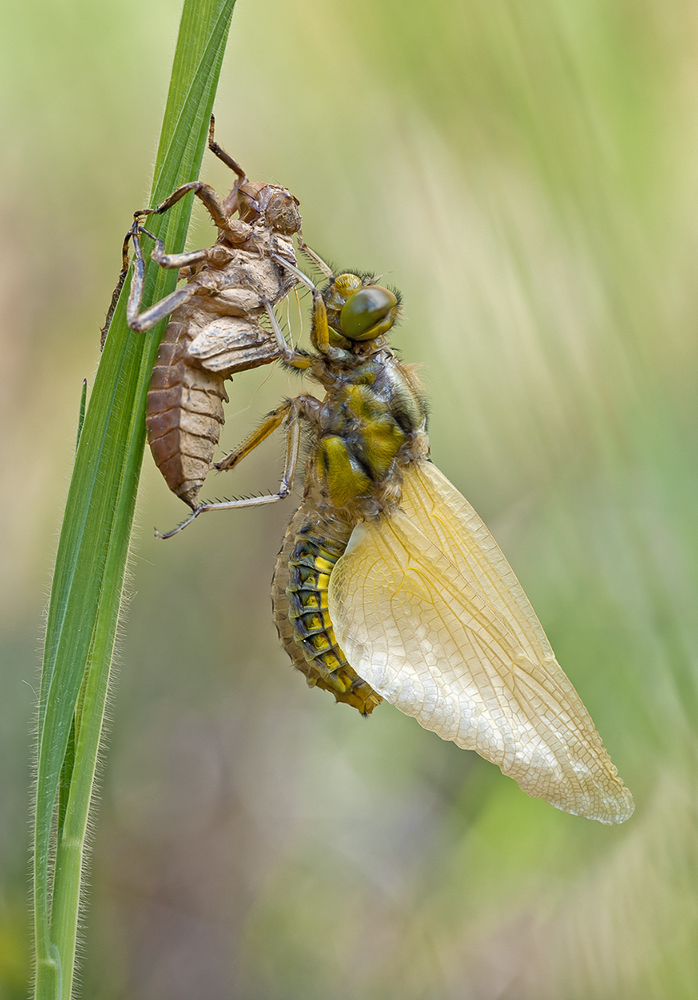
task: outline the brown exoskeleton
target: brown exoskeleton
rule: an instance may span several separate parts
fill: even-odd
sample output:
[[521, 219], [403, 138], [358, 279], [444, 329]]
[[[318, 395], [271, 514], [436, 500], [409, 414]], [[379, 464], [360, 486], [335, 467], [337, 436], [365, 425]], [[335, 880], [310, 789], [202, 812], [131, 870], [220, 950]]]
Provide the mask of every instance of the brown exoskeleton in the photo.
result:
[[[128, 242], [134, 242], [134, 272], [127, 307], [127, 323], [132, 330], [143, 333], [171, 314], [157, 357], [148, 391], [146, 420], [148, 439], [154, 458], [170, 489], [195, 510], [198, 494], [210, 468], [224, 419], [223, 402], [229, 400], [223, 383], [235, 373], [267, 364], [281, 356], [277, 340], [259, 321], [296, 286], [296, 276], [274, 259], [273, 254], [294, 265], [296, 258], [291, 236], [300, 232], [301, 220], [297, 199], [283, 186], [249, 181], [242, 167], [215, 142], [213, 116], [209, 132], [209, 149], [238, 175], [235, 183], [224, 203], [210, 186], [198, 180], [180, 186], [156, 208], [138, 210], [124, 242], [121, 286], [128, 270]], [[148, 215], [164, 213], [190, 191], [200, 198], [218, 231], [217, 242], [209, 248], [177, 254], [166, 254], [163, 242], [151, 235], [141, 224]], [[151, 256], [161, 267], [178, 269], [188, 283], [139, 314], [143, 291], [145, 267], [140, 241], [141, 234], [156, 240]]]

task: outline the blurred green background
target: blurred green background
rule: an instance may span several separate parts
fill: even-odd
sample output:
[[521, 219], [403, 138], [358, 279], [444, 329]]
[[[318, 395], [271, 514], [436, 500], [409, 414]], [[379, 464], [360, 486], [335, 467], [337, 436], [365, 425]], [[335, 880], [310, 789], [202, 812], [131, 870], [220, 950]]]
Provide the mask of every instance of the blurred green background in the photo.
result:
[[[307, 242], [334, 263], [383, 273], [405, 293], [405, 317], [393, 340], [407, 360], [419, 361], [430, 392], [433, 458], [483, 515], [505, 550], [636, 801], [636, 815], [621, 828], [606, 828], [529, 799], [493, 766], [440, 740], [386, 705], [368, 721], [304, 685], [279, 647], [269, 611], [269, 577], [292, 504], [211, 516], [168, 543], [154, 541], [152, 527], [171, 528], [183, 513], [146, 457], [102, 775], [83, 949], [83, 994], [95, 1000], [223, 1000], [538, 1000], [694, 998], [698, 982], [698, 816], [696, 808], [698, 593], [696, 328], [698, 300], [698, 10], [687, 0], [328, 0], [240, 0], [216, 105], [219, 139], [256, 179], [284, 183], [301, 199]], [[94, 378], [101, 324], [117, 274], [122, 233], [146, 198], [180, 12], [179, 0], [95, 4], [92, 0], [47, 0], [41, 5], [6, 4], [0, 36], [2, 428], [3, 477], [0, 726], [0, 999], [24, 998], [28, 964], [26, 917], [30, 739], [42, 616], [72, 460], [81, 380]], [[223, 446], [233, 447], [269, 408], [300, 385], [280, 371], [258, 370], [235, 378]], [[209, 496], [270, 489], [279, 481], [282, 441], [259, 450], [231, 479], [211, 477]], [[222, 190], [231, 184], [226, 169], [206, 154], [203, 176]], [[190, 245], [210, 243], [212, 228], [198, 213]]]

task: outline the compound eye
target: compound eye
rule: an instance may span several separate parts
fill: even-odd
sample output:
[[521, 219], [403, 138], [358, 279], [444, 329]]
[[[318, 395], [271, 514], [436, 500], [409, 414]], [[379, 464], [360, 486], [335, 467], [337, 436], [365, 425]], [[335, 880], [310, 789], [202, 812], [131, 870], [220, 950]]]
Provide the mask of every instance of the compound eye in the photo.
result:
[[354, 341], [372, 340], [388, 331], [396, 320], [398, 301], [394, 293], [380, 286], [370, 285], [355, 291], [347, 300], [340, 313], [340, 325], [343, 336]]

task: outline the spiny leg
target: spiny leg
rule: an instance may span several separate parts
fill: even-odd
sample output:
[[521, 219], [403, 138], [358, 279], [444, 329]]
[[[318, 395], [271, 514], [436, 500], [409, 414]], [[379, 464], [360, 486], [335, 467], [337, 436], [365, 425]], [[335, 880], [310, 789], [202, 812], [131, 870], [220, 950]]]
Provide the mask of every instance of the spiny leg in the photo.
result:
[[274, 432], [279, 427], [290, 413], [294, 400], [287, 400], [264, 418], [261, 424], [235, 449], [227, 455], [219, 462], [214, 464], [214, 468], [219, 471], [229, 471], [237, 465]]
[[335, 276], [331, 267], [329, 267], [321, 257], [305, 243], [300, 234], [298, 235], [298, 244], [299, 248], [315, 265], [322, 273], [326, 279], [331, 279]]
[[171, 537], [187, 526], [199, 515], [208, 511], [258, 506], [276, 502], [287, 497], [292, 491], [300, 450], [300, 418], [306, 407], [306, 397], [297, 397], [284, 403], [265, 418], [260, 427], [222, 461], [214, 467], [218, 469], [232, 469], [260, 444], [288, 418], [288, 429], [284, 470], [279, 488], [276, 493], [255, 497], [205, 503], [196, 508], [190, 516], [176, 528], [164, 535], [156, 530], [156, 537], [164, 539]]

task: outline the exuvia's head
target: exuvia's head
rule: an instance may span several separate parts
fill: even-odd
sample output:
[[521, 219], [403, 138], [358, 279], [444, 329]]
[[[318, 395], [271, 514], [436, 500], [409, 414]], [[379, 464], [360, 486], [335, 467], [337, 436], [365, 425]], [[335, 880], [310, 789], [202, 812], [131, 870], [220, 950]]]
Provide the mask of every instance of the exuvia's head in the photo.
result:
[[299, 231], [301, 227], [301, 218], [298, 200], [283, 186], [245, 180], [241, 185], [235, 187], [231, 193], [236, 195], [236, 201], [229, 196], [228, 203], [231, 214], [237, 210], [241, 221], [252, 225], [261, 219], [274, 231], [290, 236]]

